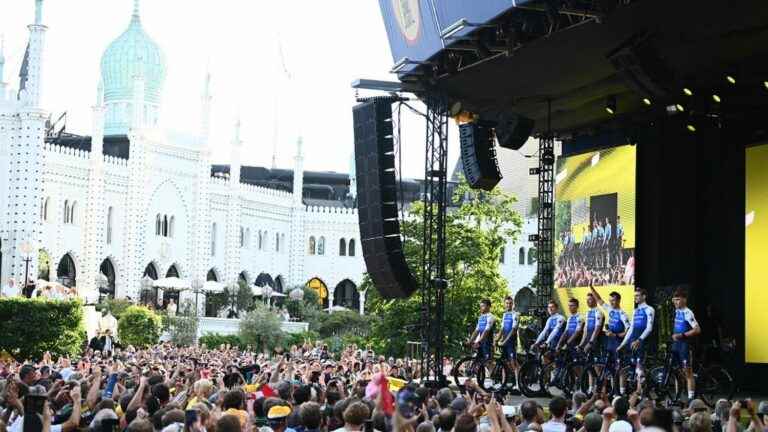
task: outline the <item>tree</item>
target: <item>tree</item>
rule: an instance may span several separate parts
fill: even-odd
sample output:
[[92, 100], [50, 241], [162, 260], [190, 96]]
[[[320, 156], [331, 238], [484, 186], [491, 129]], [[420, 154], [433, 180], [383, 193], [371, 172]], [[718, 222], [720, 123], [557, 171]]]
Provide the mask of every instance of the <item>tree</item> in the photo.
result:
[[[471, 190], [463, 178], [454, 193], [453, 202], [461, 203], [457, 209], [453, 209], [446, 215], [446, 276], [448, 283], [445, 300], [444, 330], [446, 337], [446, 354], [455, 355], [461, 351], [461, 342], [467, 338], [477, 319], [480, 299], [487, 298], [492, 301], [494, 313], [500, 314], [503, 308], [503, 299], [508, 294], [507, 281], [500, 275], [498, 266], [502, 246], [508, 241], [513, 241], [520, 235], [522, 219], [514, 209], [515, 198], [497, 189], [489, 192]], [[419, 291], [408, 299], [386, 300], [381, 298], [376, 289], [372, 289], [368, 292], [366, 309], [370, 315], [380, 318], [372, 322], [371, 339], [379, 351], [383, 349], [392, 355], [406, 355], [407, 341], [419, 341], [421, 295]], [[421, 260], [424, 206], [420, 202], [414, 204], [401, 226], [405, 240], [404, 249], [406, 260], [417, 281], [421, 283]], [[366, 276], [361, 288], [374, 288], [370, 279]]]
[[256, 303], [253, 308], [240, 322], [240, 339], [243, 344], [253, 346], [265, 351], [271, 350], [279, 345], [284, 340], [285, 335], [281, 327], [282, 320], [277, 314], [273, 312], [266, 306], [260, 303]]
[[167, 330], [171, 338], [171, 342], [177, 345], [184, 346], [191, 346], [197, 341], [198, 319], [198, 314], [193, 301], [189, 300], [185, 300], [181, 307], [181, 313], [174, 316], [167, 316]]
[[241, 311], [250, 311], [254, 304], [253, 292], [246, 282], [239, 280], [237, 286], [228, 286], [223, 289], [221, 296], [225, 302], [222, 306], [225, 306], [232, 309], [238, 317]]
[[125, 310], [118, 322], [118, 335], [121, 343], [125, 345], [133, 345], [138, 348], [144, 348], [156, 344], [159, 339], [162, 326], [162, 322], [161, 317], [154, 312], [143, 306], [131, 306]]

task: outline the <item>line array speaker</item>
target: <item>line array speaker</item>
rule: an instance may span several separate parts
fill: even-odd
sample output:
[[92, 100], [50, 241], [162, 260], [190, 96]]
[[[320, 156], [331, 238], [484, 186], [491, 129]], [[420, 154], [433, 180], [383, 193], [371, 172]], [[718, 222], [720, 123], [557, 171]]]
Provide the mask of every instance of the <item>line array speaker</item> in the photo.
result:
[[490, 190], [497, 185], [502, 178], [498, 165], [494, 144], [494, 135], [491, 128], [474, 122], [460, 125], [460, 136], [461, 160], [464, 174], [470, 186], [476, 189]]
[[354, 107], [353, 112], [358, 214], [363, 254], [367, 270], [375, 286], [382, 297], [387, 299], [408, 297], [417, 289], [416, 281], [405, 260], [398, 218], [396, 173], [395, 175], [391, 97], [373, 98]]

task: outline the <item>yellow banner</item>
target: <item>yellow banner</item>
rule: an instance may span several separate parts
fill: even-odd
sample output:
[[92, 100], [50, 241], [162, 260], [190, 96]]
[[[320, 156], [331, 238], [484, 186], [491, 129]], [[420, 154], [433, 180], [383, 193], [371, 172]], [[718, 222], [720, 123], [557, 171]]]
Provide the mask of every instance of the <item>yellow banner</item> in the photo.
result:
[[764, 331], [768, 326], [768, 315], [766, 311], [768, 303], [768, 145], [748, 148], [746, 152], [746, 194], [745, 217], [745, 355], [747, 363], [768, 363], [768, 345], [765, 341]]

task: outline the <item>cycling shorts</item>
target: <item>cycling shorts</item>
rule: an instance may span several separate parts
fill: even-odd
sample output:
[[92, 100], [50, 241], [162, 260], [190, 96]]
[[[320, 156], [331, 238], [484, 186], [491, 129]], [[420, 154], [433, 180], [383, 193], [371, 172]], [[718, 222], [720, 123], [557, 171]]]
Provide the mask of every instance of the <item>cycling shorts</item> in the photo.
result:
[[501, 358], [504, 360], [515, 360], [516, 358], [516, 350], [515, 343], [511, 342], [502, 346], [501, 352], [502, 350]]
[[683, 368], [691, 367], [691, 357], [690, 348], [688, 344], [684, 342], [676, 341], [672, 343], [671, 352], [674, 361], [678, 362]]

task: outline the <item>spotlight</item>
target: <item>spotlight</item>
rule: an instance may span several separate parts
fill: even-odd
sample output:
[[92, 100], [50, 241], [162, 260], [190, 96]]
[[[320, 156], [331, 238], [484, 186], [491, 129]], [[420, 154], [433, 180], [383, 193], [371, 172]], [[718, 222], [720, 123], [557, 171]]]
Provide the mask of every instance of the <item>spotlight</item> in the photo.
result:
[[768, 81], [764, 81], [763, 83], [765, 88], [768, 89]]
[[675, 107], [676, 110], [680, 112], [684, 112], [685, 111], [684, 107], [680, 104], [676, 104]]
[[692, 96], [693, 94], [692, 90], [686, 87], [683, 88], [683, 93], [687, 96]]
[[734, 76], [730, 75], [726, 75], [726, 79], [730, 84], [734, 85], [736, 84], [736, 80]]
[[647, 98], [643, 98], [643, 100], [642, 100], [645, 105], [650, 106], [651, 104], [652, 103], [650, 99], [646, 97]]
[[606, 101], [606, 104], [605, 109], [608, 114], [613, 115], [617, 112], [617, 104], [616, 97], [614, 96], [609, 96]]
[[690, 124], [687, 124], [686, 128], [688, 131], [693, 133], [696, 132], [696, 127], [692, 124], [688, 123]]
[[717, 94], [713, 94], [712, 97], [712, 99], [715, 101], [713, 102], [719, 103], [721, 102], [721, 98]]

